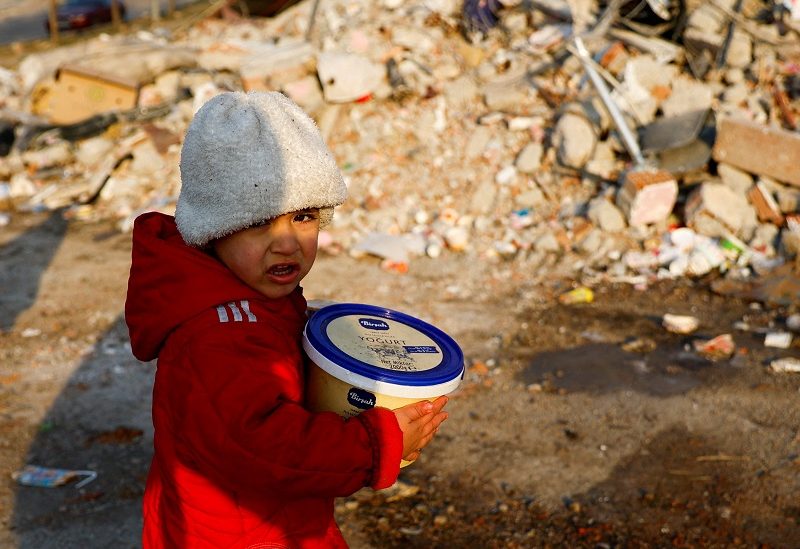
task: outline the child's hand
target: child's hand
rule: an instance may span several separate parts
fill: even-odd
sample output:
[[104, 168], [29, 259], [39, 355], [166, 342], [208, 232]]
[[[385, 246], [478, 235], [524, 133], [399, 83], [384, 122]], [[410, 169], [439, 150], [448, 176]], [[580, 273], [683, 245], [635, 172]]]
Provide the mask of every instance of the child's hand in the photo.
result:
[[413, 461], [418, 458], [422, 449], [430, 442], [437, 431], [440, 424], [448, 417], [447, 413], [442, 411], [448, 400], [446, 396], [441, 396], [432, 402], [428, 401], [422, 401], [410, 404], [394, 410], [396, 416], [403, 435], [403, 458], [407, 461]]

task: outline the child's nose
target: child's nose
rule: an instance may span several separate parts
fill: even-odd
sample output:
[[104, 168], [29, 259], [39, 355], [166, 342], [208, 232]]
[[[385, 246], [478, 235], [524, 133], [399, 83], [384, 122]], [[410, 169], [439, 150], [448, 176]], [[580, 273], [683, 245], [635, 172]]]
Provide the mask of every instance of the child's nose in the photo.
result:
[[287, 255], [292, 254], [299, 249], [299, 241], [295, 230], [291, 223], [276, 223], [272, 228], [272, 239], [270, 247], [271, 251]]

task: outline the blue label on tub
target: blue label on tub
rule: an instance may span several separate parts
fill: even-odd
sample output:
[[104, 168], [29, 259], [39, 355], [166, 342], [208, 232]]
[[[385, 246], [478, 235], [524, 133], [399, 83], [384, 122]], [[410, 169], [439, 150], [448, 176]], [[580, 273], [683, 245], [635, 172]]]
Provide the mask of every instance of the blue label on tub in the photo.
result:
[[389, 330], [389, 325], [381, 319], [360, 318], [359, 322], [361, 326], [367, 329], [376, 330]]
[[374, 394], [356, 387], [350, 387], [347, 398], [350, 404], [360, 409], [365, 410], [373, 408], [376, 402], [376, 398]]
[[436, 354], [440, 351], [436, 347], [432, 346], [404, 346], [404, 349], [409, 353], [421, 353]]

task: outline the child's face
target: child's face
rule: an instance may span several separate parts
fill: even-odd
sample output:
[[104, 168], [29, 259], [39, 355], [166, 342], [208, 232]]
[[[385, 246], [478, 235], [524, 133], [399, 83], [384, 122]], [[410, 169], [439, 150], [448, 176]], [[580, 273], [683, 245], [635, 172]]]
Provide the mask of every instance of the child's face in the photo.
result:
[[247, 284], [269, 298], [277, 298], [289, 295], [309, 272], [316, 257], [319, 228], [319, 210], [311, 209], [282, 215], [267, 221], [261, 225], [242, 230], [215, 241], [213, 247], [220, 260]]

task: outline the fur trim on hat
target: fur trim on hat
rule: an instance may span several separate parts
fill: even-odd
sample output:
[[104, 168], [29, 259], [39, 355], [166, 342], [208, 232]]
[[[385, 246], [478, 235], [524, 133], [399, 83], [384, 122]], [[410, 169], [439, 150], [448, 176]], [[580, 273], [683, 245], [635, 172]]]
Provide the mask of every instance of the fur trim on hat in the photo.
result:
[[192, 246], [201, 247], [214, 240], [283, 214], [305, 209], [321, 208], [321, 225], [332, 217], [332, 208], [344, 202], [347, 192], [343, 177], [313, 120], [294, 103], [279, 92], [227, 92], [212, 98], [197, 112], [187, 131], [180, 159], [181, 185], [175, 216], [178, 229], [185, 242]]

